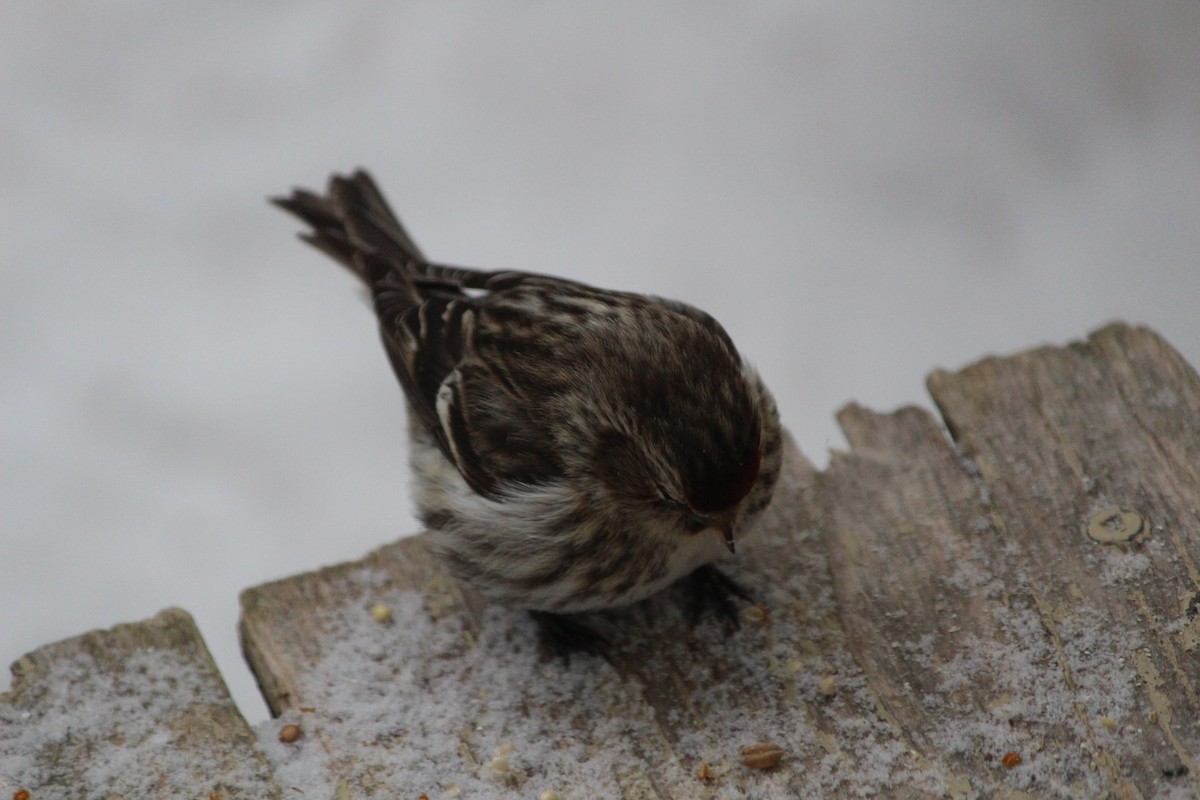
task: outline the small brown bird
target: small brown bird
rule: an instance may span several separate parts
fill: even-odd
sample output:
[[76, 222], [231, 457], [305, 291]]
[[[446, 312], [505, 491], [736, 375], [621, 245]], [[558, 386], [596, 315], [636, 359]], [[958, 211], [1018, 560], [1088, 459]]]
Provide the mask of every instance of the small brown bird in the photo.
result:
[[715, 593], [737, 588], [708, 565], [730, 553], [770, 502], [781, 466], [781, 429], [774, 399], [718, 322], [693, 306], [656, 297], [599, 289], [578, 282], [523, 272], [487, 272], [432, 263], [421, 254], [366, 171], [333, 177], [324, 196], [301, 190], [273, 201], [312, 227], [301, 237], [350, 269], [371, 291], [385, 349], [408, 402], [416, 503], [435, 549], [453, 574], [489, 595], [537, 611], [559, 614], [617, 606], [641, 600], [695, 571]]

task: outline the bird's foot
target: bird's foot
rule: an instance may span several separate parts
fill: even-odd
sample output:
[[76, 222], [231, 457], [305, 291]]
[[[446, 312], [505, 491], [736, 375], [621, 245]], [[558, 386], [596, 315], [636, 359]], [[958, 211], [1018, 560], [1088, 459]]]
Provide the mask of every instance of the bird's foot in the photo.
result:
[[696, 625], [705, 613], [710, 612], [722, 622], [729, 631], [736, 630], [740, 627], [740, 617], [737, 599], [750, 603], [754, 603], [753, 594], [739, 583], [712, 565], [704, 565], [695, 570], [683, 581], [688, 595], [687, 607], [692, 626]]
[[569, 665], [571, 656], [579, 653], [607, 658], [605, 648], [608, 644], [607, 639], [592, 628], [579, 620], [577, 616], [530, 610], [529, 614], [537, 624], [539, 639], [544, 650], [550, 654], [561, 659], [565, 665]]

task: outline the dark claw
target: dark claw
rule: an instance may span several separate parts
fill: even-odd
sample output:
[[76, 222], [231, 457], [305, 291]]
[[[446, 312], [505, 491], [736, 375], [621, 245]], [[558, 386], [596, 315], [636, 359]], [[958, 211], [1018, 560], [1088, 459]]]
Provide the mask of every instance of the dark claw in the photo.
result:
[[692, 626], [696, 625], [706, 612], [711, 612], [726, 624], [727, 629], [734, 630], [740, 629], [740, 616], [735, 597], [749, 603], [754, 603], [753, 595], [743, 586], [711, 565], [705, 565], [692, 572], [684, 581], [688, 595], [688, 611]]
[[572, 653], [580, 653], [608, 658], [604, 650], [608, 643], [607, 639], [574, 616], [532, 610], [528, 612], [537, 625], [539, 638], [543, 648], [562, 660], [565, 665], [569, 665]]

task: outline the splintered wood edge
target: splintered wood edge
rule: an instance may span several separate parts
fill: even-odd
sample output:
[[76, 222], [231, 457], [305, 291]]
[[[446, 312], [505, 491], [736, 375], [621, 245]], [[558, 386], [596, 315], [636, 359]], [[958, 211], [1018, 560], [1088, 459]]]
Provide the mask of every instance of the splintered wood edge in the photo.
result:
[[[1043, 626], [1057, 651], [1060, 668], [1074, 693], [1079, 670], [1096, 669], [1071, 650], [1063, 632], [1100, 611], [1111, 627], [1105, 634], [1143, 643], [1122, 656], [1121, 671], [1136, 688], [1137, 707], [1122, 724], [1118, 747], [1139, 740], [1136, 757], [1118, 760], [1107, 745], [1113, 719], [1078, 718], [1099, 772], [1106, 774], [1119, 797], [1164, 789], [1164, 779], [1200, 792], [1200, 694], [1195, 677], [1198, 661], [1187, 637], [1196, 620], [1187, 610], [1200, 600], [1200, 539], [1196, 535], [1200, 497], [1200, 377], [1167, 342], [1148, 328], [1113, 323], [1064, 348], [1044, 347], [1005, 358], [987, 358], [954, 373], [937, 372], [929, 377], [929, 388], [963, 454], [975, 464], [1005, 538], [1022, 543], [1021, 565]], [[1097, 517], [1115, 517], [1122, 520], [1146, 515], [1150, 522], [1120, 542], [1102, 542], [1087, 533]], [[1025, 418], [1013, 412], [1024, 407], [1032, 412]], [[1115, 562], [1120, 553], [1137, 561]]]
[[[1179, 591], [1135, 586], [1107, 618], [1122, 632], [1149, 622], [1151, 649], [1126, 653], [1119, 679], [1143, 687], [1146, 702], [1126, 720], [1087, 716], [1089, 686], [1077, 683], [1058, 625], [1105, 590], [1080, 580], [1083, 590], [1063, 593], [1041, 568], [1054, 561], [1048, 553], [1033, 558], [1006, 550], [1028, 538], [1045, 539], [1050, 525], [1088, 530], [1087, 524], [1071, 526], [1066, 511], [1031, 519], [1034, 503], [1020, 500], [1029, 480], [1045, 481], [1055, 496], [1078, 493], [1079, 457], [1093, 464], [1108, 447], [1068, 428], [1044, 442], [1031, 441], [1024, 415], [1072, 415], [1077, 404], [1091, 407], [1090, 431], [1108, 430], [1114, 445], [1162, 452], [1163, 462], [1130, 460], [1126, 469], [1145, 469], [1157, 508], [1175, 507], [1158, 521], [1194, 530], [1196, 508], [1200, 385], [1193, 370], [1153, 331], [1117, 324], [1095, 331], [1085, 342], [984, 359], [958, 371], [930, 375], [930, 390], [956, 439], [971, 441], [997, 426], [1013, 435], [997, 437], [990, 455], [949, 441], [935, 417], [916, 407], [880, 415], [851, 403], [837, 415], [852, 449], [834, 453], [817, 490], [843, 623], [853, 652], [877, 696], [881, 712], [898, 721], [916, 747], [938, 761], [945, 756], [934, 743], [963, 722], [986, 722], [991, 709], [1036, 707], [1037, 694], [1050, 688], [1077, 699], [1046, 719], [1036, 715], [1004, 734], [1028, 754], [1052, 748], [1088, 758], [1067, 758], [1058, 769], [1106, 782], [1092, 789], [1125, 797], [1197, 784], [1196, 690], [1186, 664], [1200, 639], [1200, 624], [1184, 608], [1200, 607], [1200, 577], [1180, 533], [1168, 534], [1169, 583]], [[966, 654], [955, 648], [955, 639], [969, 636], [980, 647], [1033, 666], [1028, 656], [1050, 647], [1051, 660], [1037, 681], [1015, 684], [1009, 697], [1003, 667], [984, 660], [951, 697], [943, 694], [929, 667]], [[998, 737], [989, 753], [961, 749], [950, 762], [972, 778], [969, 786], [990, 775], [994, 791], [1004, 789], [1008, 768]], [[1013, 475], [1005, 456], [1064, 450], [1064, 461], [1075, 470]], [[1090, 517], [1121, 528], [1102, 537], [1136, 543], [1143, 523], [1131, 508], [1113, 505]], [[1088, 546], [1073, 540], [1073, 570], [1087, 569]], [[1062, 389], [1028, 393], [1029, 374]], [[1017, 486], [1016, 502], [993, 496], [1007, 483]], [[1006, 596], [1017, 598], [1026, 611], [1008, 609]], [[941, 699], [934, 712], [924, 702], [930, 695]], [[1030, 609], [1042, 625], [1027, 627]]]

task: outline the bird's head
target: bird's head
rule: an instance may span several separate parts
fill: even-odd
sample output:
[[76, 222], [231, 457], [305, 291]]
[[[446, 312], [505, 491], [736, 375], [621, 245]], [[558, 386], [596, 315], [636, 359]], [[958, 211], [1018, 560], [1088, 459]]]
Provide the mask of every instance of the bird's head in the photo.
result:
[[727, 339], [706, 335], [678, 338], [678, 353], [659, 351], [623, 376], [621, 406], [632, 411], [622, 431], [609, 430], [596, 453], [597, 474], [615, 498], [667, 518], [682, 535], [693, 536], [711, 530], [734, 552], [740, 510], [761, 475], [764, 413], [758, 393]]

